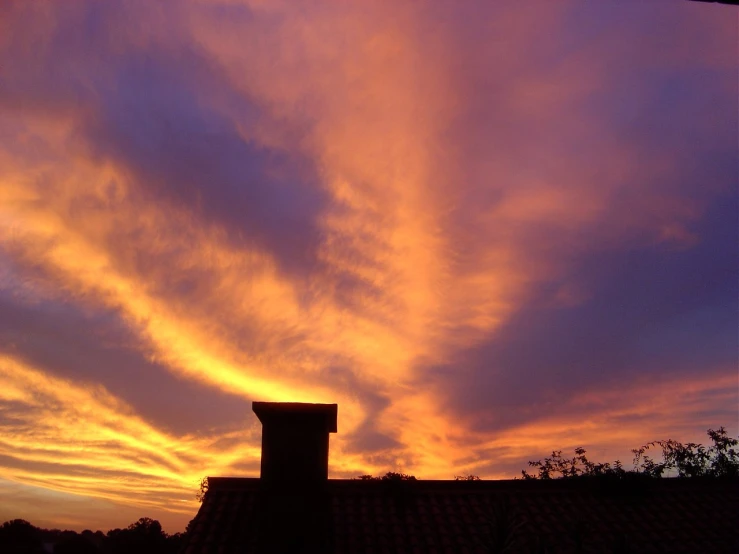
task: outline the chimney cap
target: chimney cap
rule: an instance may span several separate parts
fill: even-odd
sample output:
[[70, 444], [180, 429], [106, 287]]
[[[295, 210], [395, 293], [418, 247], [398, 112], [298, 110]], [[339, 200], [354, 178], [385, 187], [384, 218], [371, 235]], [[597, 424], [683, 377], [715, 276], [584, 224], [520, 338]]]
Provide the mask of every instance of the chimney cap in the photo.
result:
[[284, 402], [260, 402], [254, 401], [252, 404], [252, 409], [263, 425], [274, 416], [290, 416], [321, 415], [325, 417], [328, 433], [337, 433], [337, 422], [338, 404], [320, 404], [306, 403]]

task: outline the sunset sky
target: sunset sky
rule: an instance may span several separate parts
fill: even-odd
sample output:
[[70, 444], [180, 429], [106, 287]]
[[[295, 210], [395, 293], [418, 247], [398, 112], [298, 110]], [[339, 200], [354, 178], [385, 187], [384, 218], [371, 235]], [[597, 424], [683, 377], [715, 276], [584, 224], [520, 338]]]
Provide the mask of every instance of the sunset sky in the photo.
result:
[[434, 480], [470, 472], [485, 478], [512, 478], [533, 459], [581, 445], [598, 461], [631, 460], [630, 449], [655, 439], [705, 442], [709, 426], [739, 434], [738, 352], [737, 11], [731, 6], [674, 0], [646, 2], [301, 2], [256, 0], [0, 2], [0, 521], [22, 517], [41, 527], [108, 530], [147, 516], [160, 520], [167, 532], [181, 531], [198, 509], [195, 496], [201, 476], [259, 476], [261, 426], [251, 410], [253, 400], [339, 403], [338, 434], [331, 437], [330, 477], [399, 471]]

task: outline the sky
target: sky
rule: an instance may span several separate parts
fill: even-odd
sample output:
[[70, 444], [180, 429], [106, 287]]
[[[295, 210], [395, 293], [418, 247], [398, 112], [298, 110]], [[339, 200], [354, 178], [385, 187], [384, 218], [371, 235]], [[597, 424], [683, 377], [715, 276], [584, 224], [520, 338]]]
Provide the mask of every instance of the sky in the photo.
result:
[[738, 336], [739, 244], [737, 17], [733, 7], [695, 2], [295, 2], [262, 0], [80, 1], [70, 2], [0, 2], [0, 499], [0, 521], [22, 517], [41, 527], [108, 530], [147, 516], [160, 520], [167, 532], [181, 531], [196, 512], [198, 483], [203, 476], [259, 476], [261, 426], [251, 410], [252, 400], [339, 403], [338, 434], [331, 436], [330, 478], [399, 471], [434, 480], [472, 473], [488, 479], [516, 477], [529, 461], [582, 445], [596, 461], [631, 460], [630, 449], [658, 439], [705, 442], [708, 427], [739, 434]]

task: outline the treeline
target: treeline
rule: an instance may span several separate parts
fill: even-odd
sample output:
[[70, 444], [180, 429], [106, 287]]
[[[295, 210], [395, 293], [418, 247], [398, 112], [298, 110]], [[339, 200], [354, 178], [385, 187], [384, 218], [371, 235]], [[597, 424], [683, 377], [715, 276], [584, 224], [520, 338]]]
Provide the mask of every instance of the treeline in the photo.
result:
[[144, 517], [124, 529], [113, 529], [108, 532], [85, 530], [80, 533], [75, 531], [54, 529], [44, 529], [36, 527], [27, 521], [20, 519], [11, 520], [0, 525], [0, 551], [4, 554], [79, 554], [178, 554], [186, 534], [180, 533], [169, 535], [163, 531], [160, 523], [156, 520]]

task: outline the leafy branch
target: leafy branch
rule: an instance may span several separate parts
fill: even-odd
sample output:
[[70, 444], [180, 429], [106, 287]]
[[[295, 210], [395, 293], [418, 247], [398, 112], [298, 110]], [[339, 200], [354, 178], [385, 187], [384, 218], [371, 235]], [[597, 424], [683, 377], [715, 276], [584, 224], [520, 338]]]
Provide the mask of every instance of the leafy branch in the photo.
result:
[[[575, 448], [575, 454], [572, 458], [563, 456], [561, 451], [553, 451], [551, 456], [537, 461], [528, 461], [529, 466], [537, 469], [536, 475], [522, 470], [522, 478], [530, 479], [573, 478], [583, 476], [593, 476], [606, 475], [620, 477], [630, 474], [640, 474], [651, 477], [659, 477], [672, 470], [676, 471], [678, 477], [710, 477], [733, 478], [739, 477], [739, 453], [735, 447], [739, 444], [739, 440], [729, 436], [723, 426], [717, 430], [709, 429], [706, 433], [713, 443], [709, 448], [695, 442], [685, 444], [672, 440], [653, 441], [637, 449], [632, 449], [634, 470], [626, 471], [619, 459], [612, 463], [594, 463], [587, 458], [585, 449], [581, 447]], [[657, 461], [645, 453], [651, 449], [660, 449], [661, 461]]]

